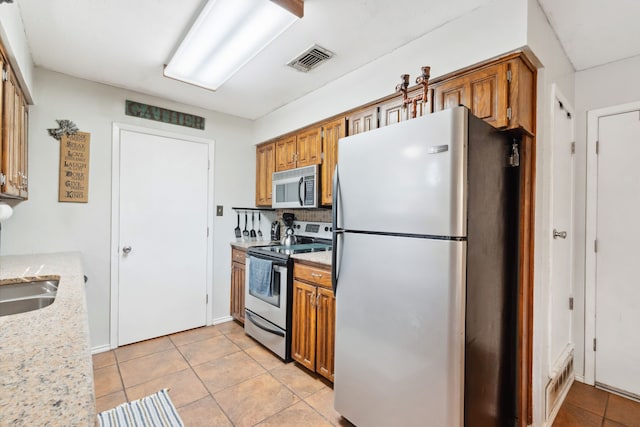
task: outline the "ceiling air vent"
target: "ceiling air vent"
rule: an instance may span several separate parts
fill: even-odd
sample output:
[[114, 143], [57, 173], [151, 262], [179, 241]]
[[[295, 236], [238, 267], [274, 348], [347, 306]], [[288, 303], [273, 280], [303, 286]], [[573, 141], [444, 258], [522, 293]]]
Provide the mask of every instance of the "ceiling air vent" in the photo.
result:
[[335, 55], [330, 51], [317, 45], [314, 45], [288, 63], [289, 66], [294, 68], [299, 71], [303, 72], [307, 72], [318, 66]]

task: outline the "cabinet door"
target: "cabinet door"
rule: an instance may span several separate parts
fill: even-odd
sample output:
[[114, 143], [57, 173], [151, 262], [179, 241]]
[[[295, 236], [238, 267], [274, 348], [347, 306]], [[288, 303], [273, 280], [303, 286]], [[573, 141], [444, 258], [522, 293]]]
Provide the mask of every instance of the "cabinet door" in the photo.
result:
[[[424, 115], [432, 112], [432, 108], [433, 90], [428, 88], [427, 93], [427, 101], [421, 101], [416, 103], [416, 110], [415, 117], [420, 117]], [[421, 86], [418, 87], [409, 92], [408, 95], [409, 98], [415, 98], [415, 97], [423, 94], [423, 90]], [[414, 110], [413, 103], [412, 103], [407, 106], [408, 110], [407, 113], [409, 118], [414, 118], [413, 108]]]
[[4, 104], [2, 120], [2, 157], [3, 163], [1, 168], [5, 176], [5, 183], [2, 189], [2, 193], [16, 197], [20, 195], [20, 186], [21, 182], [19, 172], [20, 153], [19, 140], [19, 133], [15, 127], [17, 113], [19, 113], [19, 98], [16, 98], [16, 87], [12, 79], [10, 67], [6, 67], [8, 77], [3, 86]]
[[281, 171], [296, 168], [296, 135], [281, 138], [275, 142], [275, 171]]
[[379, 126], [382, 127], [392, 124], [407, 120], [408, 116], [408, 108], [403, 103], [403, 99], [401, 95], [399, 95], [379, 105], [380, 115], [380, 121]]
[[18, 163], [19, 186], [20, 198], [26, 200], [28, 197], [28, 112], [25, 98], [21, 91], [16, 91], [18, 100], [19, 110], [19, 119], [17, 125], [19, 136], [18, 144], [20, 153]]
[[[5, 165], [4, 142], [4, 130], [0, 130], [0, 180], [3, 175], [6, 175]], [[0, 128], [4, 124], [2, 123], [4, 115], [4, 84], [0, 84]], [[0, 70], [5, 70], [5, 63], [4, 58], [0, 55]], [[0, 185], [0, 194], [4, 192], [4, 185]]]
[[245, 283], [245, 265], [236, 261], [232, 262], [231, 281], [231, 305], [230, 309], [232, 318], [244, 323], [244, 315]]
[[348, 118], [349, 126], [349, 130], [348, 135], [353, 135], [368, 131], [373, 129], [378, 128], [378, 107], [375, 106], [352, 113]]
[[269, 143], [258, 146], [256, 150], [256, 206], [272, 206], [272, 174], [275, 169], [275, 156], [274, 152], [275, 148], [275, 143]]
[[318, 373], [331, 381], [334, 381], [334, 365], [335, 331], [335, 298], [332, 290], [319, 287], [317, 289], [318, 294], [317, 301], [317, 331], [316, 354], [316, 370]]
[[512, 115], [508, 127], [510, 128], [521, 128], [533, 135], [535, 132], [535, 110], [536, 112], [535, 93], [536, 87], [535, 80], [536, 76], [534, 70], [525, 63], [522, 57], [518, 57], [507, 63], [507, 72], [511, 71], [511, 79], [509, 82], [509, 105], [512, 109]]
[[476, 71], [468, 75], [468, 83], [469, 97], [465, 105], [469, 107], [472, 113], [497, 128], [505, 127], [508, 125], [507, 110], [508, 85], [507, 76], [507, 63], [500, 63]]
[[316, 309], [315, 305], [316, 295], [316, 286], [309, 285], [294, 279], [293, 286], [292, 340], [291, 347], [292, 358], [310, 370], [315, 371], [316, 339]]
[[433, 107], [434, 111], [438, 111], [455, 107], [459, 105], [468, 105], [468, 86], [465, 78], [459, 78], [449, 81], [447, 81], [435, 87], [433, 99], [434, 99]]
[[297, 158], [296, 156], [297, 163], [296, 167], [303, 167], [322, 163], [322, 127], [317, 127], [297, 134]]
[[473, 114], [497, 128], [507, 127], [509, 121], [507, 115], [507, 102], [508, 94], [507, 63], [499, 63], [458, 77], [435, 86], [434, 91], [434, 111], [437, 111], [463, 105], [469, 108]]
[[321, 168], [321, 205], [332, 205], [333, 176], [335, 167], [337, 163], [338, 147], [338, 140], [345, 136], [346, 124], [346, 120], [342, 118], [326, 124], [323, 128], [323, 150], [324, 156]]

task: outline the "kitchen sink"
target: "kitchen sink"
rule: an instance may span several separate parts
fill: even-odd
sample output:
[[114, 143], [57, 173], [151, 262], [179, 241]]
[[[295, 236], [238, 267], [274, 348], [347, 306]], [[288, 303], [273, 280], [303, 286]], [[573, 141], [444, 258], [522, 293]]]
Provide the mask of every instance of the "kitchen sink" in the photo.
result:
[[53, 303], [55, 299], [58, 287], [58, 280], [38, 280], [36, 281], [22, 282], [4, 285], [0, 285], [0, 316], [16, 314], [35, 310], [43, 308]]

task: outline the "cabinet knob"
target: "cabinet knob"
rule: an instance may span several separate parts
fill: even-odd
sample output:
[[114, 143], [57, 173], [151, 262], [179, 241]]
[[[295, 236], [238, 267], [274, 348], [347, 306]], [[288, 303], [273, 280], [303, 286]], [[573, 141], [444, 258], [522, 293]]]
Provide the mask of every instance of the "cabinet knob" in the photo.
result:
[[131, 253], [132, 249], [131, 246], [127, 246], [123, 247], [122, 251], [124, 254], [128, 254]]

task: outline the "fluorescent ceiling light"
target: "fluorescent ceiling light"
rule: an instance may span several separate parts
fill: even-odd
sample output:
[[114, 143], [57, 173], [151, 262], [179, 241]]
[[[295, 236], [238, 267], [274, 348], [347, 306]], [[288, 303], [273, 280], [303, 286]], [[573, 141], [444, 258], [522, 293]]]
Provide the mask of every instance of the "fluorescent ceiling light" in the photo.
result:
[[209, 0], [164, 70], [165, 76], [213, 90], [218, 88], [298, 19], [295, 15], [269, 0]]

